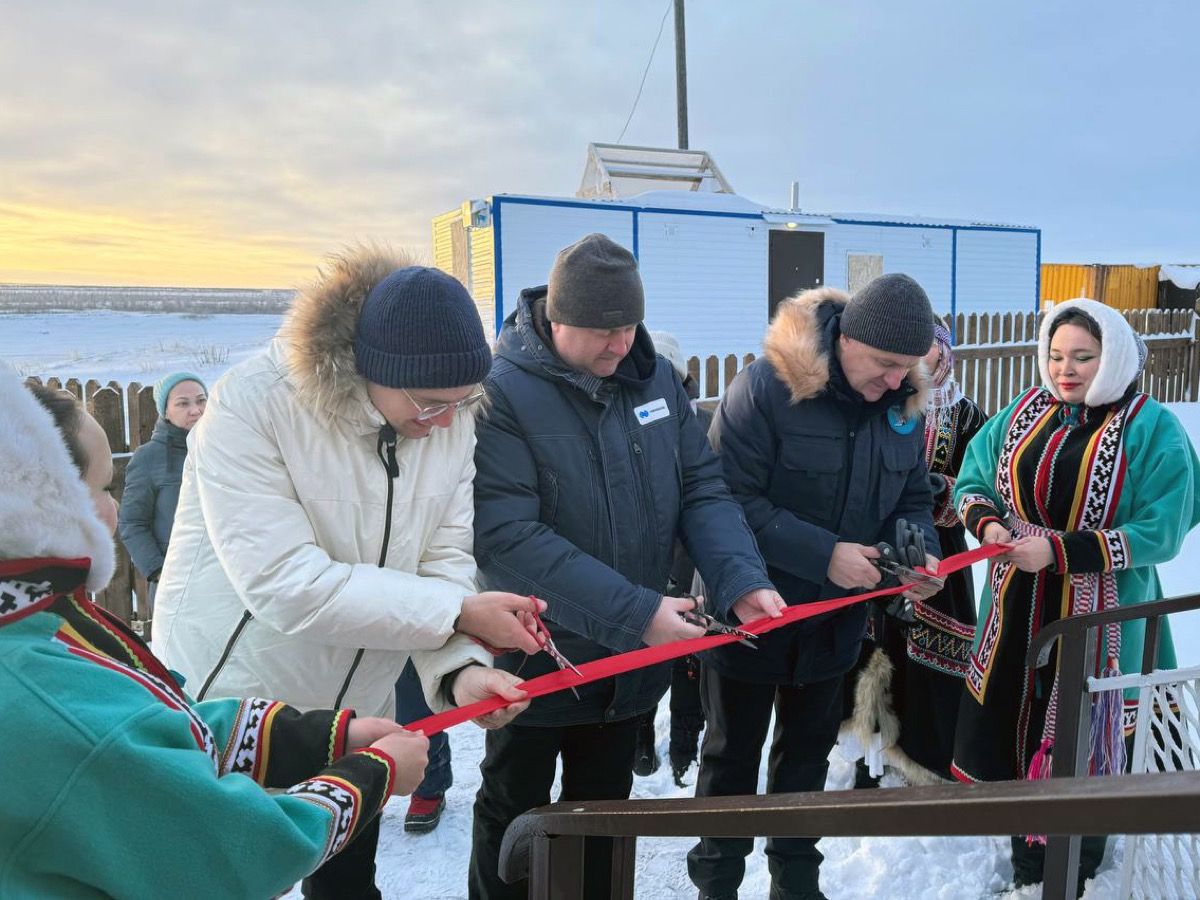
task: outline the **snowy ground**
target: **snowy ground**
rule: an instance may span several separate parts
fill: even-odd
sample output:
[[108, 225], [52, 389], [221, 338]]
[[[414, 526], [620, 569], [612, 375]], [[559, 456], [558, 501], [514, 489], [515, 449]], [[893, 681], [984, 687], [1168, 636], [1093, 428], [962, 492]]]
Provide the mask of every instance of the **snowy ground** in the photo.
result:
[[[226, 369], [263, 346], [282, 320], [278, 315], [219, 315], [213, 316], [97, 311], [29, 314], [0, 313], [0, 357], [26, 374], [151, 383], [170, 371], [189, 369], [212, 382]], [[837, 838], [823, 840], [822, 887], [829, 896], [845, 900], [856, 898], [954, 900], [984, 897], [1031, 898], [1040, 896], [1040, 888], [1003, 892], [1011, 877], [1006, 838]], [[468, 723], [451, 731], [456, 783], [448, 794], [448, 808], [438, 829], [427, 836], [406, 835], [401, 828], [406, 799], [394, 799], [385, 811], [378, 863], [378, 880], [385, 898], [461, 898], [466, 896], [466, 872], [470, 849], [471, 804], [478, 785], [484, 733]], [[639, 841], [636, 897], [657, 900], [695, 897], [695, 890], [687, 879], [685, 856], [694, 839], [646, 839]], [[1200, 533], [1192, 533], [1178, 559], [1160, 569], [1166, 596], [1195, 591], [1200, 579]], [[1200, 615], [1200, 610], [1171, 620], [1181, 665], [1200, 665]], [[1123, 841], [1111, 841], [1107, 860], [1085, 896], [1094, 900], [1117, 896]], [[690, 796], [690, 790], [675, 787], [666, 765], [652, 776], [635, 780], [635, 798]], [[741, 896], [752, 898], [767, 896], [769, 881], [760, 839], [749, 861]], [[853, 781], [852, 764], [834, 748], [827, 788], [847, 789]], [[1200, 447], [1200, 403], [1171, 406]], [[665, 759], [669, 724], [664, 701], [656, 722], [659, 750]], [[889, 774], [883, 785], [896, 784]]]

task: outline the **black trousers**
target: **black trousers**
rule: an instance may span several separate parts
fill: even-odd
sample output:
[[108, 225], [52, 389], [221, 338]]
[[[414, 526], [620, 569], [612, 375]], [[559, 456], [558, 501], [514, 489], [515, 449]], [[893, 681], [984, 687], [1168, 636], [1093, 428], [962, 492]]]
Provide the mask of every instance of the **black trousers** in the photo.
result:
[[[474, 806], [473, 837], [468, 879], [469, 897], [475, 900], [528, 897], [528, 880], [507, 884], [498, 877], [499, 850], [506, 827], [520, 814], [549, 802], [558, 757], [561, 753], [563, 770], [560, 801], [628, 798], [632, 787], [632, 769], [639, 716], [614, 723], [552, 727], [511, 725], [486, 733], [484, 758], [480, 766], [482, 781]], [[586, 896], [608, 897], [610, 893], [609, 869], [589, 866], [585, 870]], [[611, 844], [610, 838], [589, 838], [588, 850]]]
[[[674, 660], [669, 703], [670, 713], [670, 730], [669, 753], [673, 763], [677, 759], [690, 760], [696, 755], [700, 732], [704, 729], [704, 714], [700, 696], [700, 663], [696, 656], [689, 655]], [[654, 710], [648, 714], [653, 718]]]
[[[767, 794], [823, 789], [828, 768], [828, 756], [836, 741], [841, 717], [842, 676], [797, 687], [743, 682], [724, 677], [708, 666], [702, 666], [701, 695], [708, 726], [702, 749], [696, 796], [718, 796], [756, 793], [760, 760], [773, 708], [777, 722], [768, 760]], [[703, 838], [688, 854], [688, 874], [702, 894], [718, 896], [735, 894], [745, 874], [745, 859], [754, 846], [751, 838]], [[823, 857], [816, 847], [817, 837], [803, 838], [768, 838], [766, 845], [772, 900], [800, 897], [819, 890], [819, 866]]]
[[381, 816], [377, 816], [365, 829], [337, 854], [302, 882], [302, 896], [308, 900], [381, 900], [381, 894], [375, 884], [375, 857], [379, 838]]

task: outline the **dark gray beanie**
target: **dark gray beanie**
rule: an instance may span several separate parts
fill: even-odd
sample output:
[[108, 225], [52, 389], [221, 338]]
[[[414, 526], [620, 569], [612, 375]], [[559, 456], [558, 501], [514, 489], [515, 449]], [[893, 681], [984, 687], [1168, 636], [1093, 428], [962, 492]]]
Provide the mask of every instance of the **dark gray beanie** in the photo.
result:
[[629, 251], [602, 234], [594, 233], [565, 248], [558, 253], [549, 277], [546, 310], [549, 321], [579, 327], [607, 329], [639, 323], [644, 319], [644, 293], [635, 258]]
[[906, 356], [923, 356], [929, 352], [934, 336], [933, 312], [927, 294], [916, 281], [907, 275], [896, 273], [875, 278], [851, 297], [841, 316], [840, 324], [841, 334], [883, 351]]
[[414, 266], [396, 270], [379, 282], [365, 298], [356, 329], [354, 350], [357, 372], [371, 382], [391, 388], [453, 388], [482, 382], [490, 370], [491, 356], [478, 312], [468, 292], [458, 280], [436, 268]]

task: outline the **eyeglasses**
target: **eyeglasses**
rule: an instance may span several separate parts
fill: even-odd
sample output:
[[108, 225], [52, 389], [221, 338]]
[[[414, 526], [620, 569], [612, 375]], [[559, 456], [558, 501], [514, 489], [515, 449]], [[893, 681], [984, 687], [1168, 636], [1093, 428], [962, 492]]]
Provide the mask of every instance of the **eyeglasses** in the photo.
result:
[[424, 406], [416, 401], [406, 389], [399, 388], [405, 395], [417, 410], [416, 421], [425, 422], [438, 417], [449, 411], [455, 412], [473, 407], [483, 400], [487, 393], [482, 387], [462, 400], [446, 403], [440, 403]]

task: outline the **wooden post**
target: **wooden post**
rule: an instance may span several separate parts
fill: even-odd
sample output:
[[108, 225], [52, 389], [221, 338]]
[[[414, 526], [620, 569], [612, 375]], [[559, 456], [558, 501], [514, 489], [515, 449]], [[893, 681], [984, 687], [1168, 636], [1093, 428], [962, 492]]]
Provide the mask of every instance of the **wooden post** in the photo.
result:
[[678, 148], [684, 150], [688, 149], [687, 83], [684, 0], [674, 0], [675, 53], [676, 59], [677, 123]]
[[[1090, 745], [1090, 717], [1091, 697], [1086, 688], [1085, 676], [1095, 670], [1095, 642], [1086, 631], [1082, 633], [1066, 633], [1060, 639], [1058, 656], [1059, 690], [1058, 714], [1056, 723], [1052, 778], [1072, 777], [1087, 773]], [[1043, 897], [1073, 897], [1079, 868], [1080, 835], [1048, 836], [1045, 859]]]
[[1191, 313], [1191, 324], [1192, 336], [1188, 356], [1188, 380], [1189, 386], [1187, 400], [1195, 403], [1200, 397], [1200, 316]]
[[128, 451], [128, 444], [125, 437], [125, 425], [124, 412], [121, 394], [111, 387], [98, 388], [91, 396], [88, 409], [104, 430], [108, 438], [110, 448], [114, 454]]
[[719, 360], [717, 356], [713, 355], [708, 357], [705, 362], [705, 377], [704, 390], [702, 394], [702, 398], [714, 398], [718, 397], [720, 392], [719, 381]]
[[[963, 377], [960, 383], [961, 389], [975, 400], [982, 408], [986, 403], [978, 391], [980, 365], [978, 360], [972, 360], [965, 368]], [[978, 344], [977, 314], [972, 314], [963, 321], [963, 327], [961, 333], [963, 342], [969, 345]]]
[[726, 391], [738, 372], [738, 359], [736, 355], [732, 354], [727, 354], [724, 360], [724, 376], [721, 389], [722, 394]]

